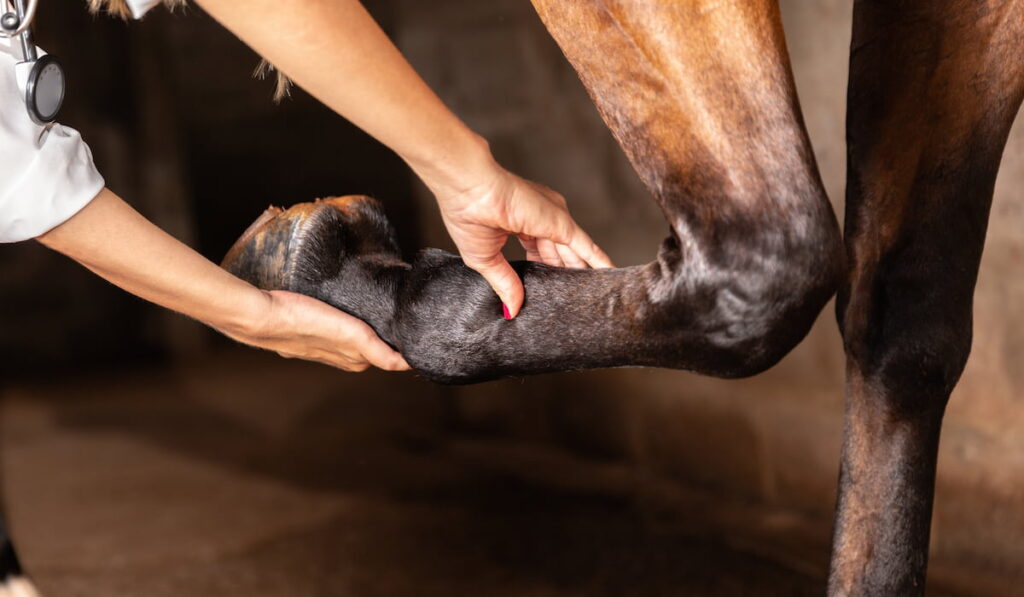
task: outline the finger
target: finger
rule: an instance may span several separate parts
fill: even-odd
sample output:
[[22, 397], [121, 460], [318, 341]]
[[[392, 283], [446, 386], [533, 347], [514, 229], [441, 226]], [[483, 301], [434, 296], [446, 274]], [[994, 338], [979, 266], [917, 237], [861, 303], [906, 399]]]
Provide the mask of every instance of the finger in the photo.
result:
[[338, 365], [337, 367], [349, 372], [360, 373], [366, 371], [370, 367], [369, 363], [360, 361], [361, 362], [350, 362], [343, 364]]
[[596, 268], [611, 268], [615, 267], [611, 260], [603, 250], [591, 239], [587, 233], [577, 226], [569, 246], [571, 250], [591, 267]]
[[522, 282], [516, 272], [499, 252], [489, 260], [485, 261], [466, 260], [466, 265], [481, 274], [499, 297], [508, 312], [506, 318], [511, 319], [517, 316], [522, 305], [524, 294]]
[[342, 354], [317, 350], [318, 351], [303, 353], [295, 353], [284, 351], [276, 351], [279, 356], [288, 359], [300, 359], [325, 365], [335, 368], [350, 372], [360, 372], [368, 368], [369, 364], [359, 356], [354, 357], [347, 354]]
[[531, 224], [533, 225], [522, 231], [541, 239], [546, 239], [559, 244], [570, 244], [577, 226], [566, 208], [547, 203], [538, 216]]
[[544, 238], [537, 238], [537, 249], [543, 263], [556, 267], [561, 267], [564, 265], [560, 256], [556, 248], [555, 243], [548, 239]]
[[381, 340], [373, 333], [365, 339], [361, 346], [362, 357], [375, 367], [388, 371], [402, 371], [412, 369], [401, 355]]
[[[611, 261], [607, 257], [573, 219], [564, 205], [564, 201], [558, 193], [550, 192], [549, 198], [560, 200], [560, 204], [547, 203], [539, 215], [529, 220], [522, 233], [534, 236], [537, 240], [538, 248], [545, 263], [558, 266], [581, 267], [579, 260], [595, 267], [612, 267]], [[560, 245], [571, 250], [570, 254], [551, 245]], [[552, 244], [545, 246], [546, 242]]]
[[364, 322], [345, 313], [337, 312], [339, 319], [339, 334], [340, 340], [336, 345], [334, 357], [355, 364], [360, 372], [372, 365], [382, 369], [391, 371], [406, 370], [410, 368], [401, 355], [381, 340], [370, 326]]
[[564, 198], [550, 190], [547, 196], [557, 203], [547, 203], [548, 207], [542, 210], [542, 216], [532, 221], [536, 223], [536, 228], [530, 226], [520, 232], [536, 236], [539, 248], [543, 239], [567, 246], [578, 256], [590, 266], [596, 268], [609, 268], [615, 266], [608, 257], [573, 219], [566, 208]]
[[528, 261], [539, 262], [543, 261], [541, 256], [537, 248], [537, 241], [534, 237], [526, 235], [519, 235], [520, 244], [521, 244], [526, 252], [526, 258]]
[[345, 314], [347, 321], [343, 334], [345, 339], [329, 357], [337, 360], [343, 369], [363, 371], [371, 365], [383, 370], [394, 371], [406, 370], [410, 368], [402, 356], [379, 338], [373, 328], [361, 321]]
[[582, 259], [569, 247], [565, 245], [557, 244], [554, 246], [566, 267], [580, 269], [586, 269], [589, 265]]
[[300, 359], [325, 365], [348, 372], [362, 372], [368, 368], [369, 364], [360, 358], [353, 358], [342, 355], [322, 353], [310, 354], [298, 354], [282, 351], [276, 351], [279, 356], [288, 359]]
[[527, 200], [515, 202], [511, 205], [512, 211], [510, 218], [511, 230], [519, 234], [532, 236], [538, 239], [547, 239], [557, 243], [570, 244], [575, 225], [565, 206], [563, 197], [554, 192], [532, 184], [531, 189], [535, 191], [534, 195]]
[[310, 359], [345, 371], [359, 373], [368, 369], [371, 364], [361, 357], [352, 357], [344, 355], [334, 355], [328, 354], [315, 357]]

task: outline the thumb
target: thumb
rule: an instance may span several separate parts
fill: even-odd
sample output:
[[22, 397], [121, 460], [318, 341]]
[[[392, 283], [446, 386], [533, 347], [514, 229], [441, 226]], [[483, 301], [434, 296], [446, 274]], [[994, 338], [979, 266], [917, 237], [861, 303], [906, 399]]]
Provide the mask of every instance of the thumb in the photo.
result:
[[487, 282], [499, 297], [508, 311], [507, 318], [511, 319], [517, 316], [521, 308], [524, 298], [524, 290], [522, 282], [517, 274], [500, 252], [489, 260], [483, 262], [467, 263], [468, 266], [478, 272]]

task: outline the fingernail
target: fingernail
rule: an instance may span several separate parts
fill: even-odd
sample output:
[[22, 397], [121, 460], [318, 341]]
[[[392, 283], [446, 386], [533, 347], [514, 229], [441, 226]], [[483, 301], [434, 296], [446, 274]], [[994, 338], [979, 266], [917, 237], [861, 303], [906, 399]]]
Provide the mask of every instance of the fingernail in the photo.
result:
[[509, 308], [503, 302], [502, 306], [503, 312], [503, 316], [505, 320], [510, 320], [512, 319]]

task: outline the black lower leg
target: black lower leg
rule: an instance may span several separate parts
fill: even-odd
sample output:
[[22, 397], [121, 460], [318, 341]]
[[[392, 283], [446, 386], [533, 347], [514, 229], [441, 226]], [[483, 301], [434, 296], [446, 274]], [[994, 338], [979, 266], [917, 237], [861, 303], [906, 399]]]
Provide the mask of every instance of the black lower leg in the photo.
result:
[[998, 165], [1009, 130], [1024, 93], [1024, 70], [1015, 58], [1024, 46], [1024, 2], [971, 3], [952, 0], [893, 3], [864, 0], [856, 2], [850, 73], [848, 126], [849, 160], [846, 227], [850, 280], [840, 293], [837, 310], [848, 355], [847, 410], [829, 592], [838, 595], [921, 595], [924, 589], [939, 432], [946, 403], [970, 351], [972, 299]]

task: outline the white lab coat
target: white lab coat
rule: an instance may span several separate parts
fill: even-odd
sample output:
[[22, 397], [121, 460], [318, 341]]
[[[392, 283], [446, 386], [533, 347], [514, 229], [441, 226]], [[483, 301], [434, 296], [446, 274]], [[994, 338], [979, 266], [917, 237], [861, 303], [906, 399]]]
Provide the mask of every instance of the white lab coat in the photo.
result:
[[[15, 75], [16, 53], [12, 45], [18, 41], [0, 38], [0, 242], [16, 242], [36, 237], [68, 220], [92, 200], [104, 186], [104, 180], [94, 166], [90, 150], [77, 131], [57, 123], [47, 126], [36, 125], [29, 116], [24, 101], [24, 93]], [[138, 19], [161, 0], [127, 0], [133, 14]]]

